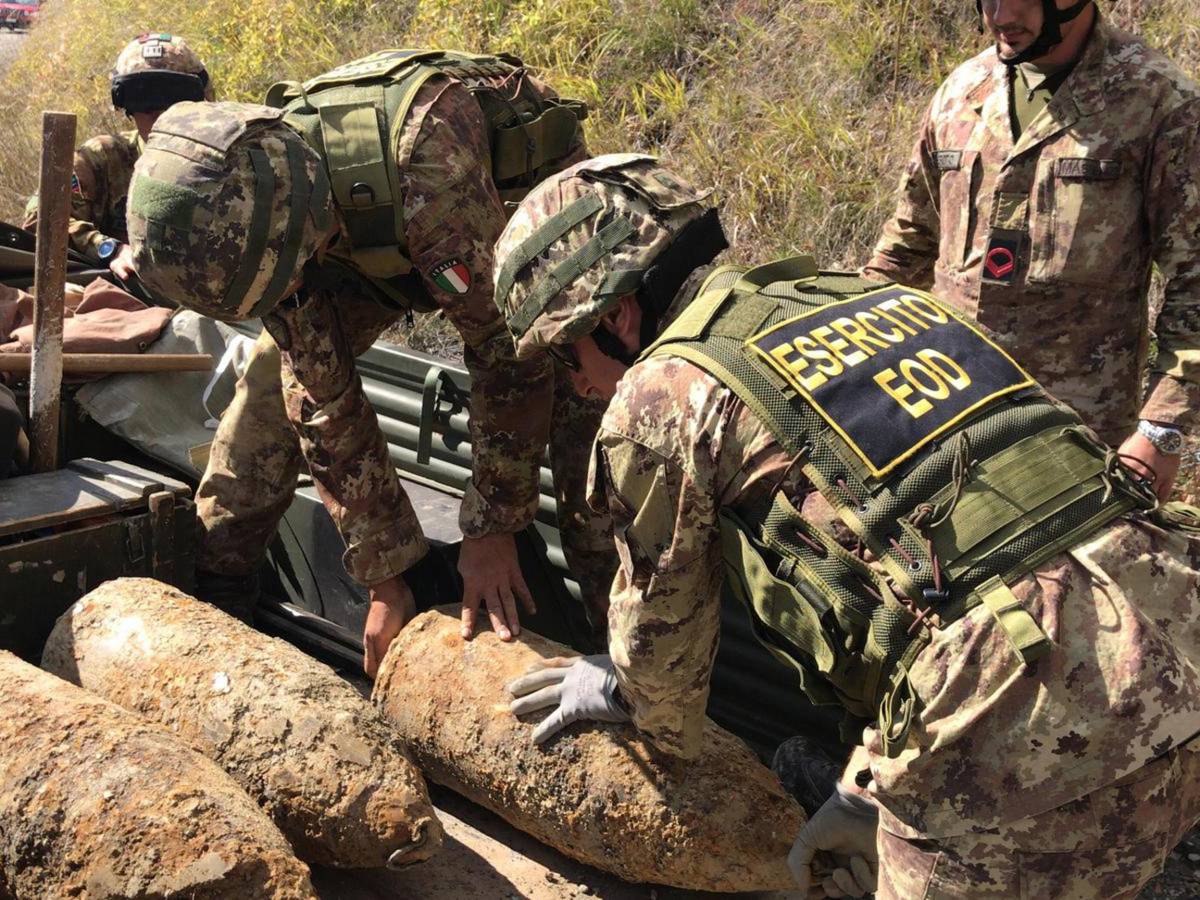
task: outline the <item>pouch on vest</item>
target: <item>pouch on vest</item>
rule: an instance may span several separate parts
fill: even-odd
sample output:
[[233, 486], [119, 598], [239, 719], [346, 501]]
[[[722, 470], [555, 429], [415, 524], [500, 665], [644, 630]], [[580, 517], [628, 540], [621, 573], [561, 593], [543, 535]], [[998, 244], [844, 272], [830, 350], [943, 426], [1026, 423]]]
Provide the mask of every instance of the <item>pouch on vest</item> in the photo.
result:
[[437, 306], [412, 271], [399, 196], [398, 136], [419, 89], [432, 77], [445, 76], [462, 82], [479, 104], [488, 124], [494, 179], [503, 200], [518, 201], [541, 176], [544, 168], [572, 152], [582, 144], [581, 121], [587, 116], [584, 104], [540, 95], [528, 85], [523, 65], [517, 58], [420, 49], [391, 49], [356, 60], [302, 83], [280, 82], [268, 90], [267, 103], [284, 108], [286, 119], [323, 156], [348, 239], [331, 251], [377, 282], [380, 291], [402, 307], [429, 311]]

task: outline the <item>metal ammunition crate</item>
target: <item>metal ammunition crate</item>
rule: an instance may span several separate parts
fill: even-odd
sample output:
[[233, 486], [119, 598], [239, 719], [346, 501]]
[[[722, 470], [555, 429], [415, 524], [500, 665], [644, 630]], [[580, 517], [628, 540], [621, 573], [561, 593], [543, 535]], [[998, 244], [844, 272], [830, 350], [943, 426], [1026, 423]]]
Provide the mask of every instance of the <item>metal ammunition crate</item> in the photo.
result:
[[103, 582], [121, 576], [149, 576], [191, 591], [194, 585], [195, 510], [189, 485], [128, 463], [78, 459], [57, 471], [0, 481], [0, 646], [35, 663], [56, 620], [80, 597]]

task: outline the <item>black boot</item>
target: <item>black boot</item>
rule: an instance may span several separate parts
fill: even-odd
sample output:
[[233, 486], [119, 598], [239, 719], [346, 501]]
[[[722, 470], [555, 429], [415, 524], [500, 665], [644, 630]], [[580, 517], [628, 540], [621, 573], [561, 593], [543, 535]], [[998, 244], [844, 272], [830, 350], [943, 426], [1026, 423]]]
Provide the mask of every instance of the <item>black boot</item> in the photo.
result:
[[779, 778], [783, 786], [798, 802], [810, 819], [834, 792], [836, 784], [844, 767], [831, 758], [816, 742], [804, 736], [795, 736], [783, 742], [777, 749], [772, 762], [772, 769]]
[[246, 575], [229, 575], [197, 570], [196, 575], [196, 583], [197, 597], [249, 625], [253, 625], [253, 615], [260, 596], [260, 585], [257, 573]]

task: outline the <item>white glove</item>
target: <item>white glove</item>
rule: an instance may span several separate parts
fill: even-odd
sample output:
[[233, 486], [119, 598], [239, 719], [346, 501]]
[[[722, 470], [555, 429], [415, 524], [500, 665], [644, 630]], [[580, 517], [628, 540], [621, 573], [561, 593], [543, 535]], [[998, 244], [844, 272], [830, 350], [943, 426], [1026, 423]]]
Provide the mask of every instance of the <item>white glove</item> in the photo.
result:
[[573, 722], [584, 720], [611, 722], [627, 722], [631, 716], [617, 701], [617, 683], [610, 656], [596, 655], [587, 657], [553, 658], [537, 663], [525, 674], [508, 685], [507, 690], [516, 698], [510, 706], [510, 711], [518, 716], [546, 708], [557, 707], [534, 730], [532, 740], [534, 744], [540, 744]]
[[850, 897], [861, 898], [876, 891], [878, 859], [876, 843], [879, 811], [871, 801], [846, 789], [839, 782], [835, 791], [800, 831], [788, 856], [788, 865], [801, 890], [808, 893], [813, 879], [812, 864], [817, 851], [825, 851], [832, 855], [836, 868], [822, 882], [821, 886], [828, 898]]

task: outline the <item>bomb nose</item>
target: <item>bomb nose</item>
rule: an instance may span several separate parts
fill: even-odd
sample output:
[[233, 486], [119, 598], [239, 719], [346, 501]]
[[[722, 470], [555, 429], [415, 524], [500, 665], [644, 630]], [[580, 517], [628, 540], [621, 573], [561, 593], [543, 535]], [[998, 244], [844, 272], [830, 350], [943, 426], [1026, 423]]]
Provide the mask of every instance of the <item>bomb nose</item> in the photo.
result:
[[388, 858], [387, 868], [394, 870], [403, 869], [424, 861], [429, 858], [429, 854], [420, 853], [435, 835], [440, 835], [440, 825], [435, 818], [426, 817], [419, 820], [412, 829], [412, 839], [408, 843], [394, 851]]

